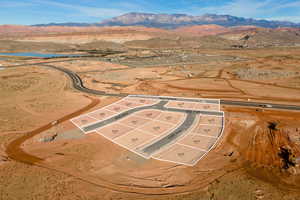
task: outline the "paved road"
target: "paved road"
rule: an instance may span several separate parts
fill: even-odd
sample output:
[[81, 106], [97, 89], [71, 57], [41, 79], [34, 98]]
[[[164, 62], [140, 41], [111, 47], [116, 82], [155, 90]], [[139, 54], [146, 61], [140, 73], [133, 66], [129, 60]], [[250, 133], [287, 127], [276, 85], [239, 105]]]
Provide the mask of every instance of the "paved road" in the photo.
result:
[[136, 107], [121, 113], [108, 119], [104, 120], [100, 122], [97, 122], [93, 124], [89, 125], [85, 127], [83, 127], [83, 130], [86, 132], [92, 131], [96, 129], [100, 128], [106, 125], [114, 122], [132, 114], [143, 110], [150, 109], [159, 109], [163, 107], [167, 102], [168, 101], [160, 101], [160, 102], [154, 105], [149, 105], [141, 107]]
[[181, 136], [191, 127], [195, 120], [197, 114], [193, 112], [188, 112], [186, 118], [182, 124], [177, 128], [167, 135], [161, 138], [153, 143], [148, 145], [142, 149], [138, 150], [141, 151], [139, 152], [147, 156], [151, 156], [154, 153], [158, 151], [163, 147], [173, 142], [178, 138]]
[[[267, 109], [280, 109], [285, 110], [300, 111], [300, 106], [295, 105], [277, 104], [269, 103], [257, 102], [241, 101], [221, 100], [220, 99], [220, 103], [223, 105], [241, 106], [244, 107], [257, 107]], [[95, 90], [87, 88], [83, 85], [82, 81], [79, 76], [75, 73], [67, 69], [50, 65], [44, 65], [58, 70], [59, 70], [65, 73], [72, 79], [74, 87], [75, 88], [80, 91], [92, 94], [104, 96], [110, 96], [125, 97], [129, 95], [124, 93], [118, 94], [106, 93], [102, 91]], [[160, 97], [160, 99], [164, 100], [162, 99], [175, 100], [170, 98], [173, 98], [171, 97]], [[213, 100], [207, 100], [209, 104], [210, 103], [217, 103]], [[142, 97], [139, 95], [132, 95], [133, 96], [137, 96]]]
[[166, 145], [170, 144], [171, 143], [184, 134], [186, 130], [187, 130], [191, 127], [194, 122], [197, 115], [202, 114], [215, 115], [219, 116], [223, 116], [223, 112], [207, 111], [199, 111], [180, 109], [172, 108], [168, 108], [164, 106], [169, 102], [166, 100], [157, 103], [153, 105], [148, 105], [146, 106], [133, 108], [127, 111], [125, 111], [117, 115], [102, 121], [98, 122], [95, 123], [82, 128], [85, 132], [94, 131], [92, 130], [98, 129], [104, 126], [126, 117], [134, 113], [144, 110], [151, 109], [155, 109], [165, 111], [178, 112], [185, 113], [186, 117], [183, 123], [178, 127], [167, 135], [163, 136], [156, 141], [138, 150], [139, 152], [147, 157], [149, 157], [155, 152], [159, 150]]
[[258, 107], [266, 109], [278, 109], [289, 110], [300, 111], [300, 106], [294, 105], [278, 104], [270, 103], [254, 102], [246, 101], [248, 102], [240, 101], [222, 100], [220, 100], [220, 103], [224, 105], [240, 106], [247, 107]]
[[[267, 109], [280, 109], [287, 110], [300, 111], [300, 106], [294, 105], [278, 104], [268, 103], [258, 102], [238, 101], [224, 100], [220, 100], [220, 103], [223, 105], [241, 106], [246, 107], [257, 107]], [[126, 97], [127, 96], [131, 94], [127, 94], [123, 93], [119, 94], [106, 93], [102, 91], [94, 90], [85, 87], [82, 82], [81, 78], [75, 73], [67, 69], [50, 65], [44, 65], [50, 67], [63, 72], [65, 73], [72, 79], [74, 88], [83, 92], [84, 92], [97, 95], [108, 96]], [[177, 100], [171, 97], [160, 97], [160, 99], [175, 100]], [[216, 103], [215, 100], [207, 100], [207, 103]], [[141, 95], [132, 95], [130, 96], [135, 96], [142, 97]], [[188, 97], [186, 100], [189, 101]]]
[[[90, 89], [85, 87], [81, 79], [76, 73], [69, 70], [61, 67], [57, 67], [49, 64], [58, 62], [71, 61], [70, 58], [69, 60], [51, 61], [47, 62], [30, 64], [26, 64], [10, 66], [2, 66], [5, 67], [21, 67], [25, 66], [42, 65], [61, 71], [68, 75], [71, 79], [73, 83], [74, 88], [78, 90], [86, 93], [98, 95], [103, 96], [108, 96], [125, 97], [131, 94], [122, 93], [120, 94], [107, 93], [103, 91], [96, 90]], [[267, 103], [259, 102], [237, 101], [226, 100], [222, 100], [219, 102], [223, 105], [239, 106], [246, 107], [255, 107], [267, 109], [279, 109], [283, 110], [300, 111], [300, 106], [295, 105], [279, 104]], [[75, 60], [77, 59], [72, 59]]]
[[90, 89], [85, 87], [80, 77], [74, 72], [73, 72], [70, 70], [60, 67], [52, 66], [54, 65], [43, 64], [43, 66], [44, 66], [58, 70], [65, 73], [66, 74], [70, 77], [73, 83], [73, 87], [78, 90], [82, 92], [103, 96], [108, 96], [125, 97], [129, 95], [127, 94], [119, 94], [107, 93], [102, 91]]
[[223, 112], [213, 111], [201, 111], [189, 110], [172, 108], [163, 107], [169, 102], [167, 101], [161, 101], [158, 103], [153, 105], [149, 105], [140, 107], [136, 107], [118, 114], [118, 115], [112, 117], [102, 121], [83, 127], [83, 130], [86, 132], [92, 131], [96, 129], [100, 128], [106, 125], [121, 119], [132, 114], [143, 110], [152, 109], [163, 110], [161, 111], [177, 112], [186, 113], [187, 115], [192, 114], [214, 115], [217, 116], [223, 116]]

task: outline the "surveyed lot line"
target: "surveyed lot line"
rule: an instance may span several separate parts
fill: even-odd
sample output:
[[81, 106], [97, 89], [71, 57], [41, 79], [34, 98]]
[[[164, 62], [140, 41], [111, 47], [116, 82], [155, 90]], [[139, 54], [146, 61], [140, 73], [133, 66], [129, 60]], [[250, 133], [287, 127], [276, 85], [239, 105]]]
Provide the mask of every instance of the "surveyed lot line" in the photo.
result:
[[[197, 124], [195, 123], [190, 127], [189, 128], [189, 129], [184, 132], [187, 132], [187, 134], [180, 136], [171, 144], [166, 148], [162, 148], [162, 149], [156, 152], [151, 156], [156, 159], [157, 158], [156, 156], [162, 152], [165, 151], [169, 151], [169, 149], [170, 149], [177, 144], [179, 144], [183, 146], [190, 147], [194, 149], [195, 149], [195, 146], [194, 148], [188, 145], [180, 144], [178, 141], [183, 139], [188, 136], [190, 132], [192, 132]], [[195, 119], [195, 121], [199, 121], [200, 116], [196, 116]], [[201, 151], [205, 151], [206, 153], [206, 151], [199, 148], [196, 148], [197, 149]], [[182, 164], [182, 162], [179, 163]], [[163, 160], [166, 161], [168, 160]]]
[[208, 154], [211, 150], [215, 148], [215, 147], [219, 142], [219, 141], [223, 136], [224, 129], [225, 125], [225, 114], [222, 120], [223, 120], [223, 121], [222, 125], [223, 124], [220, 136], [218, 137], [214, 144], [215, 145], [212, 145], [210, 149], [196, 161], [192, 164], [194, 165], [190, 165], [192, 166], [196, 165], [200, 160]]
[[[176, 145], [176, 143], [181, 139], [183, 138], [188, 134], [180, 136], [174, 141], [172, 142], [174, 143], [168, 144], [170, 145], [166, 147], [161, 149], [154, 153], [152, 154], [155, 158], [155, 154], [156, 155], [168, 148], [172, 148], [172, 146]], [[188, 130], [192, 131], [195, 127], [196, 125], [195, 123], [194, 125], [190, 127], [186, 130], [183, 132], [189, 132]], [[183, 121], [182, 123], [177, 126], [177, 128], [172, 130], [173, 131], [175, 130], [185, 122]], [[197, 120], [199, 117], [200, 116], [196, 116], [195, 119]]]
[[[82, 127], [88, 126], [93, 124], [104, 120], [105, 119], [109, 119], [107, 118], [113, 117], [119, 114], [119, 113], [112, 110], [108, 109], [107, 108], [114, 105], [125, 108], [126, 106], [127, 110], [133, 109], [132, 108], [125, 105], [120, 105], [119, 103], [125, 100], [127, 101], [129, 100], [125, 98], [123, 99], [118, 101], [113, 103], [113, 104], [106, 105], [106, 106], [100, 109], [98, 109], [89, 113], [82, 115], [72, 119], [71, 121], [78, 127], [76, 123], [73, 121], [75, 120], [85, 116], [92, 118], [98, 121], [87, 124], [83, 126], [80, 126], [82, 131], [86, 133], [90, 133], [91, 132], [86, 132], [82, 130]], [[96, 118], [92, 116], [91, 115], [100, 111], [101, 110], [106, 110], [112, 112], [116, 113], [115, 114], [107, 117], [101, 120]], [[155, 104], [156, 103], [150, 104], [144, 104], [138, 103], [134, 101], [131, 102], [133, 103], [140, 104], [136, 107], [142, 107]]]
[[188, 145], [180, 143], [181, 142], [176, 142], [176, 144], [177, 144], [188, 147], [194, 149], [206, 152], [208, 151], [200, 148], [196, 147], [195, 147]]
[[[185, 122], [183, 120], [180, 124], [176, 124], [178, 125], [169, 130], [164, 131], [163, 134], [160, 135], [153, 139], [155, 140], [151, 141], [150, 144], [153, 144], [157, 142], [163, 138], [169, 135], [167, 134], [174, 131], [179, 128], [182, 124], [183, 123]], [[158, 152], [155, 152], [153, 153], [148, 157], [151, 157]], [[144, 143], [144, 145], [140, 145], [139, 148], [145, 145]], [[157, 151], [159, 152], [163, 150], [163, 149], [159, 150]], [[149, 142], [148, 142], [145, 144], [149, 143]], [[147, 146], [149, 146], [148, 144]]]
[[207, 114], [211, 114], [213, 116], [216, 114], [220, 115], [218, 116], [223, 116], [223, 113], [219, 112], [207, 112], [197, 111], [185, 110], [177, 109], [165, 108], [164, 105], [168, 102], [164, 101], [162, 101], [152, 106], [146, 106], [135, 108], [133, 108], [127, 111], [120, 113], [117, 115], [113, 117], [103, 121], [99, 120], [99, 122], [95, 122], [92, 124], [88, 126], [83, 127], [84, 131], [87, 132], [91, 132], [95, 129], [99, 128], [104, 125], [103, 124], [107, 123], [111, 123], [115, 121], [125, 117], [129, 115], [142, 110], [151, 109], [160, 109], [164, 111], [179, 112], [183, 112], [195, 114], [204, 113], [207, 115]]
[[155, 99], [166, 100], [179, 101], [196, 102], [202, 103], [215, 104], [220, 104], [220, 100], [218, 99], [212, 99], [196, 98], [191, 98], [179, 97], [163, 96], [159, 96], [143, 95], [130, 95], [127, 97], [135, 97], [146, 98]]
[[[112, 142], [146, 159], [153, 158], [158, 160], [193, 166], [214, 147], [222, 136], [224, 128], [224, 112], [220, 112], [220, 100], [212, 99], [204, 99], [173, 97], [147, 96], [142, 95], [131, 95], [111, 104], [87, 114], [84, 116], [97, 120], [79, 127], [83, 132], [88, 133], [96, 131], [100, 135]], [[200, 110], [209, 104], [214, 106], [207, 110]], [[109, 116], [97, 118], [101, 111]], [[172, 118], [167, 119], [173, 113], [178, 113]], [[113, 108], [118, 105], [120, 112]], [[203, 142], [194, 143], [196, 139]], [[190, 136], [199, 136], [194, 139]], [[175, 152], [169, 152], [172, 148]], [[117, 124], [114, 126], [109, 126], [112, 124]], [[155, 126], [160, 127], [155, 130]], [[112, 129], [115, 129], [115, 135]]]
[[[128, 133], [117, 137], [113, 139], [110, 138], [105, 136], [106, 135], [102, 134], [98, 131], [96, 131], [97, 133], [105, 138], [118, 145], [121, 146], [126, 149], [143, 157], [144, 158], [148, 159], [151, 157], [148, 157], [142, 154], [137, 151], [134, 150], [139, 148], [137, 146], [135, 149], [129, 148], [126, 146], [115, 141], [117, 139], [122, 138], [123, 135], [124, 137], [131, 133], [132, 131], [137, 130], [138, 130], [146, 134], [153, 136], [156, 136], [148, 133], [145, 133], [145, 132], [138, 129], [138, 127], [133, 127], [123, 124], [119, 122], [119, 123], [128, 127], [133, 128], [133, 130], [129, 131], [128, 132]], [[144, 125], [151, 122], [152, 121], [145, 123]], [[158, 118], [161, 114], [156, 117]], [[142, 144], [138, 146], [141, 146], [145, 143]], [[109, 124], [107, 125], [105, 126], [107, 126], [111, 125]], [[101, 128], [103, 128], [102, 126]], [[154, 137], [153, 139], [155, 139]]]
[[[135, 128], [131, 131], [130, 131], [126, 134], [120, 136], [111, 140], [112, 142], [125, 148], [130, 151], [139, 155], [147, 159], [148, 159], [150, 158], [142, 154], [137, 151], [134, 150], [138, 148], [138, 147], [133, 148], [135, 149], [129, 148], [126, 146], [115, 141], [117, 139], [119, 139], [128, 135], [135, 130], [138, 130], [138, 127], [137, 127]], [[149, 135], [154, 136], [154, 135], [146, 133], [143, 130], [142, 132]], [[145, 123], [144, 125], [149, 123], [152, 121]], [[140, 146], [144, 144], [144, 143], [140, 145], [138, 146]], [[155, 139], [155, 138], [156, 137], [152, 138]], [[158, 117], [161, 115], [157, 116]], [[121, 122], [120, 124], [122, 124]]]
[[188, 114], [185, 120], [180, 126], [180, 127], [164, 137], [155, 143], [152, 144], [146, 147], [142, 150], [143, 153], [148, 154], [152, 154], [156, 151], [160, 149], [164, 146], [169, 144], [174, 140], [178, 139], [184, 132], [186, 128], [188, 128], [194, 123], [195, 115], [194, 113], [189, 113], [191, 114]]
[[188, 135], [195, 136], [201, 136], [211, 138], [215, 138], [215, 139], [219, 137], [209, 136], [210, 135], [197, 134], [191, 133]]

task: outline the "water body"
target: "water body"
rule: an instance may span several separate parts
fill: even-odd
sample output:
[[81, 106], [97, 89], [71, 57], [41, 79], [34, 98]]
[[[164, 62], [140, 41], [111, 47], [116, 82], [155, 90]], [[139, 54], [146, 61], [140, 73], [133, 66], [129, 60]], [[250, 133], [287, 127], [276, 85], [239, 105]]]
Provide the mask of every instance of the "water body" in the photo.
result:
[[61, 57], [75, 57], [80, 55], [70, 54], [45, 54], [41, 53], [27, 52], [21, 52], [19, 53], [0, 53], [0, 56], [12, 56], [29, 57], [33, 57], [44, 58]]

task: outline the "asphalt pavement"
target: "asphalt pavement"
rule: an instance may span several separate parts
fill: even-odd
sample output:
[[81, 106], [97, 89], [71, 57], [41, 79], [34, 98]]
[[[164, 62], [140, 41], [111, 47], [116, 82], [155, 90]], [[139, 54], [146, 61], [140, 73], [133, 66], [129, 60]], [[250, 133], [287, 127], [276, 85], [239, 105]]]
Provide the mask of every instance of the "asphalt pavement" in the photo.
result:
[[[40, 63], [26, 64], [17, 65], [9, 66], [2, 66], [5, 67], [11, 68], [16, 67], [22, 67], [27, 66], [40, 65], [48, 67], [62, 72], [69, 76], [73, 83], [73, 87], [78, 90], [85, 93], [97, 95], [102, 96], [110, 96], [121, 97], [125, 97], [129, 95], [136, 95], [134, 94], [121, 93], [117, 94], [111, 93], [107, 93], [103, 91], [96, 90], [88, 88], [85, 87], [80, 77], [74, 72], [68, 69], [61, 67], [57, 67], [53, 65], [49, 65], [57, 62], [64, 62], [61, 60], [59, 61], [52, 61]], [[300, 111], [300, 106], [296, 105], [281, 104], [277, 104], [265, 102], [242, 101], [222, 100], [220, 100], [220, 104], [223, 105], [237, 106], [246, 107], [253, 107], [267, 109], [276, 109], [285, 110], [296, 111]], [[68, 60], [64, 60], [66, 61], [70, 61], [70, 59]]]

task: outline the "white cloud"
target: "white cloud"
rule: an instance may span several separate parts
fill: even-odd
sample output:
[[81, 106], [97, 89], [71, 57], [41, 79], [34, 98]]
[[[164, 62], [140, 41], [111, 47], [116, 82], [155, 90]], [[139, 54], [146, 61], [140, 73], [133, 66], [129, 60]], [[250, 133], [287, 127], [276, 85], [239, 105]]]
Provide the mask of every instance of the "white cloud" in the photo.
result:
[[300, 16], [280, 16], [278, 17], [277, 17], [263, 18], [267, 20], [282, 21], [288, 21], [298, 23], [300, 23]]
[[266, 11], [266, 10], [262, 9], [266, 7], [273, 1], [269, 0], [260, 1], [256, 0], [233, 0], [235, 1], [228, 2], [223, 5], [219, 6], [211, 6], [194, 8], [194, 11], [197, 11], [203, 13], [209, 13], [224, 14], [228, 14], [238, 16], [242, 16], [253, 17]]
[[[286, 10], [290, 8], [299, 9], [299, 13], [300, 11], [300, 1], [289, 2], [285, 0], [273, 1], [275, 0], [233, 0], [233, 1], [225, 3], [224, 5], [218, 6], [196, 7], [193, 8], [193, 14], [213, 13], [220, 14], [228, 14], [236, 16], [249, 17], [253, 18], [277, 16], [279, 15], [279, 11]], [[288, 18], [293, 21], [294, 21], [292, 17]], [[287, 13], [289, 12], [287, 11], [283, 11]], [[300, 15], [298, 16], [294, 16], [296, 17], [300, 17]]]
[[241, 0], [237, 0], [235, 1], [230, 3], [222, 8], [225, 12], [233, 13], [234, 15], [241, 16], [246, 16], [253, 17], [266, 11], [265, 8], [267, 8], [270, 3], [272, 2], [271, 0], [261, 1], [257, 1]]
[[292, 8], [298, 8], [300, 11], [300, 1], [294, 1], [296, 2], [282, 3], [277, 6], [277, 9], [281, 9]]
[[70, 4], [57, 2], [46, 0], [35, 0], [36, 3], [49, 5], [72, 10], [76, 11], [85, 16], [94, 17], [111, 17], [119, 15], [125, 13], [126, 11], [120, 9], [110, 8], [101, 8], [86, 6], [77, 5], [74, 3], [75, 4]]

